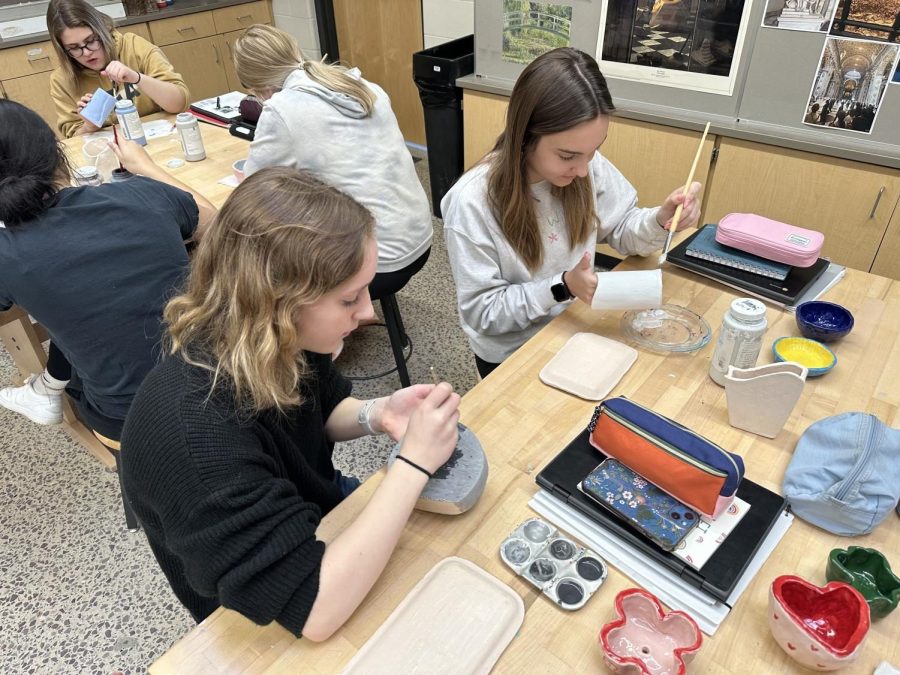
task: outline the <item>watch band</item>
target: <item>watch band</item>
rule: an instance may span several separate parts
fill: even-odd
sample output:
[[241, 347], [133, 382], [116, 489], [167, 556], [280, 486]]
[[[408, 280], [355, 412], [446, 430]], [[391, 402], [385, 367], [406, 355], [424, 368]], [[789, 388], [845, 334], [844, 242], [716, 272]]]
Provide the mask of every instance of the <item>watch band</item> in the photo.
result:
[[379, 432], [375, 431], [371, 425], [370, 418], [370, 413], [371, 409], [377, 401], [379, 399], [371, 399], [364, 402], [362, 406], [360, 407], [357, 419], [360, 426], [370, 435], [375, 435]]

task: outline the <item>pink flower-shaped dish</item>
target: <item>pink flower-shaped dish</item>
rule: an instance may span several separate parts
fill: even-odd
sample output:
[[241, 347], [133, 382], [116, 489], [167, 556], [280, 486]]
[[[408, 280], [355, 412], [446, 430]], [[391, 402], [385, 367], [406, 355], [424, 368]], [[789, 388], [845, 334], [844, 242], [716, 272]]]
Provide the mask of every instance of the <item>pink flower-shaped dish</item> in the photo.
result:
[[771, 585], [769, 595], [769, 622], [772, 633], [779, 645], [789, 656], [808, 668], [823, 671], [837, 670], [853, 662], [857, 657], [869, 629], [870, 617], [868, 604], [860, 592], [845, 582], [832, 581], [821, 588], [795, 575], [784, 575], [776, 578]]
[[659, 600], [653, 595], [641, 589], [634, 588], [620, 592], [615, 599], [615, 607], [618, 618], [602, 627], [599, 638], [605, 662], [614, 673], [642, 675], [683, 675], [686, 670], [686, 664], [702, 644], [702, 636], [696, 623], [690, 616], [681, 611], [665, 612]]

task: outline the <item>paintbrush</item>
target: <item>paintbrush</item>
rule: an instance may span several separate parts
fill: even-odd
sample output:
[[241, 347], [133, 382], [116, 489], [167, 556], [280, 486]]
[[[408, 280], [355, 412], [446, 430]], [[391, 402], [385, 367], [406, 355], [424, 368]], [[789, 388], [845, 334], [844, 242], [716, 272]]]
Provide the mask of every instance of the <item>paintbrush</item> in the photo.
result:
[[[662, 265], [666, 260], [671, 243], [673, 235], [681, 218], [684, 202], [682, 201], [677, 207], [673, 216], [669, 230], [666, 239], [662, 255], [659, 258], [658, 265]], [[683, 190], [683, 194], [686, 198], [690, 189], [710, 125], [707, 121], [696, 153], [686, 182]]]
[[[113, 124], [112, 127], [113, 132], [114, 136], [114, 142], [118, 149], [118, 144], [117, 125]], [[119, 169], [123, 169], [124, 168], [120, 160], [118, 161]]]

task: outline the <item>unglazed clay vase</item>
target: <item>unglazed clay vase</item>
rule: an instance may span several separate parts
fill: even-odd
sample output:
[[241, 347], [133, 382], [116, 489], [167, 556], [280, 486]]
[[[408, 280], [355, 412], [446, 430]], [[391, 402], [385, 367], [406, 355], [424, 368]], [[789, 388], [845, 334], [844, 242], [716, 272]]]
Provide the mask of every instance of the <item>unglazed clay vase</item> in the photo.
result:
[[615, 599], [616, 619], [604, 625], [600, 631], [599, 640], [607, 666], [615, 673], [641, 675], [683, 675], [686, 671], [686, 664], [702, 645], [702, 636], [696, 623], [690, 616], [681, 611], [665, 612], [659, 600], [647, 591], [635, 588], [620, 592]]
[[808, 372], [807, 367], [791, 362], [782, 362], [744, 369], [730, 366], [725, 377], [725, 387], [730, 425], [738, 428], [773, 439], [783, 428], [802, 392]]
[[855, 662], [870, 626], [870, 609], [864, 597], [855, 588], [843, 582], [833, 581], [820, 588], [795, 575], [784, 575], [776, 578], [770, 587], [769, 598], [769, 622], [772, 633], [781, 648], [792, 658], [805, 667], [821, 671], [837, 670]]
[[830, 552], [826, 568], [826, 577], [828, 581], [842, 581], [850, 584], [864, 596], [869, 606], [872, 619], [879, 619], [885, 617], [897, 607], [900, 602], [900, 579], [892, 571], [889, 562], [879, 551], [869, 548], [851, 546], [846, 549], [834, 549]]

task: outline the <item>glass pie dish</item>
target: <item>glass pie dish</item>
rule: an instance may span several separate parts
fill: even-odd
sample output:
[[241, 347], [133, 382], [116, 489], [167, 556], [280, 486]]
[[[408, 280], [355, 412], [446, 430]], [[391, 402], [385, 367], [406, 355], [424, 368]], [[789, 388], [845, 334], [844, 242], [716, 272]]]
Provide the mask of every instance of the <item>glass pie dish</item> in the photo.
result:
[[710, 341], [711, 333], [709, 325], [702, 317], [691, 311], [678, 305], [667, 304], [657, 308], [629, 311], [624, 314], [621, 323], [621, 329], [625, 338], [637, 345], [654, 351], [671, 352], [691, 352], [700, 349]]

